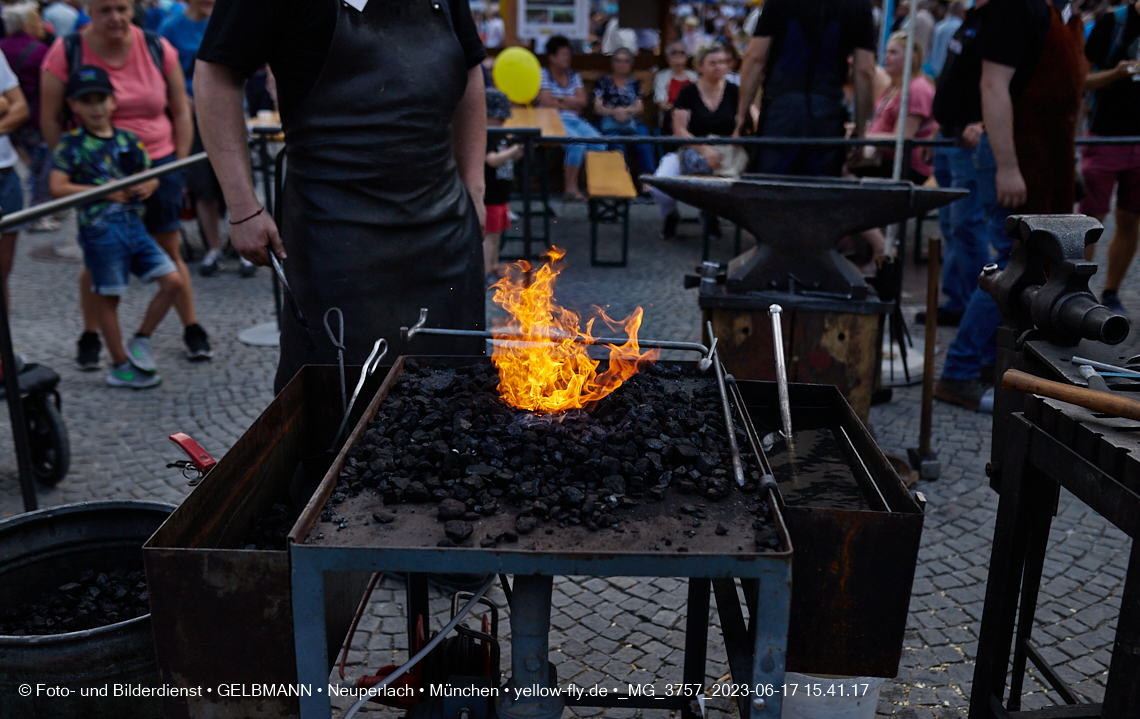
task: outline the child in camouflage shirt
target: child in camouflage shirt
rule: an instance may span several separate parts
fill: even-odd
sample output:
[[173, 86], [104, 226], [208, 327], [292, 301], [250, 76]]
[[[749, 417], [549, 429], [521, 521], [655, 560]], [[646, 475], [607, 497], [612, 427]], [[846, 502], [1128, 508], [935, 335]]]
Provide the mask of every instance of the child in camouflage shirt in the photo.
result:
[[[79, 240], [98, 304], [99, 326], [114, 363], [106, 382], [111, 386], [137, 388], [153, 387], [161, 382], [151, 354], [149, 337], [163, 319], [183, 285], [173, 262], [146, 231], [142, 218], [143, 202], [159, 185], [154, 178], [79, 207]], [[116, 107], [113, 88], [105, 70], [89, 65], [78, 68], [66, 87], [68, 104], [81, 127], [64, 135], [55, 149], [48, 189], [57, 198], [75, 194], [131, 175], [150, 168], [150, 159], [136, 134], [112, 126], [110, 118]], [[124, 349], [116, 309], [132, 272], [144, 281], [157, 280], [159, 288], [148, 307], [138, 332]]]

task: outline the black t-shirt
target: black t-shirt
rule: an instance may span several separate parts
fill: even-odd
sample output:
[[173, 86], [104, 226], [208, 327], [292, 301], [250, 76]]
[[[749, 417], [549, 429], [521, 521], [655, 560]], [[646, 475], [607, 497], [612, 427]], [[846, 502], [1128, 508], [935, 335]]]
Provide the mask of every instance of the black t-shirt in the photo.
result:
[[[874, 52], [877, 40], [871, 0], [766, 0], [754, 31], [754, 36], [771, 38], [765, 73], [765, 92], [769, 94], [790, 91], [802, 91], [805, 84], [841, 89], [847, 78], [847, 58], [858, 48]], [[818, 45], [818, 55], [814, 50]]]
[[[1095, 92], [1095, 108], [1090, 129], [1092, 133], [1102, 136], [1132, 136], [1140, 134], [1140, 82], [1126, 77]], [[1111, 70], [1122, 60], [1140, 60], [1140, 14], [1136, 13], [1135, 4], [1128, 4], [1122, 37], [1113, 50], [1112, 43], [1116, 30], [1117, 20], [1114, 12], [1108, 13], [1098, 20], [1090, 34], [1085, 46], [1085, 55], [1093, 67], [1100, 70]]]
[[716, 110], [710, 110], [701, 99], [697, 84], [692, 83], [683, 87], [679, 93], [674, 105], [675, 109], [690, 111], [688, 130], [695, 137], [714, 135], [728, 137], [735, 131], [735, 116], [739, 101], [739, 86], [725, 81], [725, 87], [721, 101]]
[[[224, 65], [247, 77], [266, 63], [270, 65], [277, 82], [279, 107], [283, 115], [287, 115], [306, 98], [316, 82], [330, 48], [337, 21], [337, 0], [218, 0], [212, 12], [198, 55], [199, 59]], [[448, 0], [455, 29], [470, 68], [479, 64], [486, 56], [471, 13], [468, 0]], [[387, 2], [401, 0], [372, 0]]]
[[[514, 176], [514, 167], [513, 160], [509, 160], [495, 169], [485, 163], [485, 196], [484, 201], [486, 205], [501, 205], [509, 202]], [[504, 135], [488, 133], [487, 146], [487, 152], [499, 152], [508, 148], [511, 144]]]
[[980, 86], [983, 60], [1014, 68], [1015, 72], [1010, 84], [1010, 96], [1015, 101], [1025, 89], [1041, 54], [1051, 23], [1050, 7], [1044, 0], [991, 0], [982, 6], [968, 10], [965, 19], [949, 44], [945, 63], [938, 80], [933, 109], [935, 118], [945, 131], [959, 131], [965, 126], [982, 120]]

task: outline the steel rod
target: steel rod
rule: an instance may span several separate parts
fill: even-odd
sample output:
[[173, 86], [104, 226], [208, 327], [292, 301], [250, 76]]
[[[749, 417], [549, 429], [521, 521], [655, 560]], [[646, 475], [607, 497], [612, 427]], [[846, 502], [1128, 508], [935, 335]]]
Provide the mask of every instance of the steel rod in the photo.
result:
[[778, 304], [772, 304], [769, 308], [769, 314], [772, 322], [773, 340], [773, 349], [776, 367], [778, 394], [783, 431], [786, 440], [790, 443], [792, 439], [792, 425], [787, 373], [784, 352], [782, 332], [782, 307]]
[[1116, 373], [1129, 378], [1140, 379], [1140, 372], [1122, 367], [1080, 357], [1073, 356], [1070, 362], [1074, 365], [1086, 365], [1098, 370], [1106, 372]]
[[[721, 401], [732, 460], [734, 476], [738, 486], [743, 486], [745, 482], [743, 467], [736, 439], [735, 427], [732, 416], [732, 410], [728, 398], [723, 367], [715, 351], [711, 358], [717, 381]], [[712, 343], [714, 337], [712, 324], [710, 320], [706, 325], [707, 331]]]
[[[562, 336], [555, 335], [545, 340], [539, 338], [527, 337], [520, 335], [482, 331], [419, 327], [401, 327], [401, 336], [406, 342], [420, 334], [465, 337], [470, 337], [497, 340], [520, 340], [530, 342], [559, 342], [569, 339], [574, 343], [598, 346], [625, 343], [627, 338], [590, 338]], [[699, 352], [705, 358], [710, 357], [710, 348], [698, 343], [686, 342], [661, 341], [649, 339], [644, 340], [638, 339], [639, 346], [658, 349]]]

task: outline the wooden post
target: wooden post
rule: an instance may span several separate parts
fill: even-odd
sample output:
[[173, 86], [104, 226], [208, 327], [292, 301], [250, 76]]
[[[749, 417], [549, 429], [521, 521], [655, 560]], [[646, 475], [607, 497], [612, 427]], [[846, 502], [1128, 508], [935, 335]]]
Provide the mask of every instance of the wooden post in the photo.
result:
[[518, 46], [522, 44], [519, 39], [517, 34], [518, 30], [518, 0], [500, 0], [500, 15], [504, 22], [505, 32], [504, 43], [504, 47]]

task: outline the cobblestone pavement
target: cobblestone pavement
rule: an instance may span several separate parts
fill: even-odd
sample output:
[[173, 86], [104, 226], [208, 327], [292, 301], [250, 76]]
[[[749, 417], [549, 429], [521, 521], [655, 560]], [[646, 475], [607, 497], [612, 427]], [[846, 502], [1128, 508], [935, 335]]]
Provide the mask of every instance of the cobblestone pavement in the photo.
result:
[[[173, 431], [186, 431], [220, 457], [269, 402], [277, 350], [243, 346], [235, 339], [239, 330], [272, 319], [270, 286], [264, 269], [254, 280], [239, 280], [234, 261], [219, 278], [193, 276], [200, 320], [210, 333], [216, 354], [210, 363], [192, 364], [182, 358], [179, 322], [168, 317], [154, 338], [155, 355], [166, 382], [154, 391], [130, 392], [105, 387], [103, 373], [80, 373], [73, 365], [79, 326], [75, 281], [79, 268], [70, 224], [57, 234], [22, 234], [11, 284], [13, 331], [18, 351], [59, 371], [64, 414], [72, 445], [72, 472], [57, 488], [37, 488], [41, 507], [104, 498], [139, 498], [177, 503], [189, 490], [179, 473], [164, 466], [181, 454], [165, 438]], [[928, 505], [899, 677], [883, 684], [878, 715], [924, 719], [965, 716], [997, 503], [982, 474], [990, 446], [990, 418], [936, 402], [934, 409], [934, 448], [943, 466], [941, 479], [916, 486], [927, 495]], [[678, 579], [572, 578], [556, 581], [551, 645], [560, 680], [582, 685], [679, 680], [685, 616], [685, 584]], [[1066, 494], [1054, 524], [1035, 638], [1061, 675], [1092, 701], [1101, 699], [1129, 546], [1126, 536]], [[609, 315], [622, 317], [641, 304], [647, 310], [642, 336], [685, 341], [700, 338], [696, 292], [681, 290], [681, 276], [700, 262], [699, 229], [683, 223], [680, 240], [667, 244], [658, 239], [659, 224], [653, 207], [633, 206], [629, 267], [590, 268], [585, 206], [558, 207], [553, 240], [570, 251], [556, 294], [564, 304], [583, 310], [607, 302]], [[376, 592], [347, 655], [350, 675], [406, 658], [400, 586], [388, 579]], [[920, 387], [896, 387], [892, 402], [872, 408], [871, 423], [883, 449], [898, 454], [917, 444]], [[0, 446], [0, 517], [21, 510], [14, 453], [7, 442]], [[908, 320], [924, 303], [924, 270], [909, 264], [903, 303]], [[728, 674], [716, 620], [710, 617], [709, 682]], [[134, 284], [121, 309], [126, 329], [138, 321], [150, 291]], [[1033, 678], [1026, 685], [1025, 708], [1059, 701]], [[729, 234], [714, 246], [714, 259], [727, 260], [732, 243]], [[1140, 292], [1122, 291], [1125, 305], [1140, 314]], [[448, 611], [447, 599], [436, 595], [432, 607], [438, 618]], [[953, 334], [939, 331], [940, 358]], [[732, 713], [732, 707], [712, 700], [710, 710]], [[0, 437], [10, 436], [6, 413], [0, 421]], [[608, 715], [628, 718], [635, 710], [611, 710]], [[497, 589], [490, 595], [502, 606], [506, 605]], [[919, 347], [922, 330], [911, 327]], [[509, 643], [502, 664], [509, 667]]]

